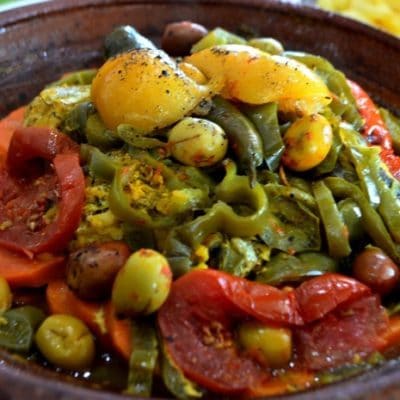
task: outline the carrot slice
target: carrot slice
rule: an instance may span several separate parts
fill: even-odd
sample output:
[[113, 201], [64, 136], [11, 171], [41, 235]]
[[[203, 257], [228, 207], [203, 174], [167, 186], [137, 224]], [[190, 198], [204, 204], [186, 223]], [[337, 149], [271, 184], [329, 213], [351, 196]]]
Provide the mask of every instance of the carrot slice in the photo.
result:
[[120, 356], [126, 360], [129, 360], [132, 350], [132, 345], [131, 326], [128, 320], [124, 319], [125, 320], [116, 318], [114, 307], [110, 301], [105, 308], [105, 317], [107, 329], [109, 334], [112, 345], [114, 349]]
[[9, 114], [4, 118], [0, 122], [0, 153], [7, 153], [11, 138], [16, 128], [22, 126], [25, 112], [25, 107], [20, 107]]
[[111, 302], [101, 303], [84, 301], [78, 298], [69, 288], [64, 280], [60, 279], [52, 282], [48, 285], [46, 293], [47, 303], [52, 314], [67, 314], [72, 315], [83, 321], [102, 343], [106, 347], [112, 349], [126, 360], [129, 360], [131, 349], [131, 331], [130, 324], [125, 320], [120, 320], [116, 318]]
[[106, 332], [105, 324], [102, 323], [103, 304], [81, 301], [69, 288], [63, 278], [49, 283], [46, 292], [46, 298], [51, 314], [68, 314], [73, 315], [80, 319], [98, 336], [103, 336]]
[[382, 344], [378, 350], [383, 351], [389, 350], [394, 347], [400, 347], [400, 316], [396, 315], [389, 319], [389, 324], [388, 328], [384, 333], [381, 338], [383, 339]]
[[18, 254], [4, 248], [0, 247], [0, 276], [4, 277], [12, 288], [23, 287], [38, 287], [43, 286], [53, 280], [58, 278], [64, 274], [64, 257], [60, 256], [55, 256], [48, 254], [42, 254], [32, 259], [29, 258], [19, 253]]

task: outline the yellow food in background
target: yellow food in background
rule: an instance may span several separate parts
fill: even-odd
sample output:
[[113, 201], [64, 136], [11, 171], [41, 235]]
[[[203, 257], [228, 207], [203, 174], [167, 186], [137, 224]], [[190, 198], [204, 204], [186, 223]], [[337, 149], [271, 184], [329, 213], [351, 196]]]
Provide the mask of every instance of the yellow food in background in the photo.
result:
[[322, 8], [336, 12], [338, 12], [348, 17], [356, 19], [384, 30], [396, 35], [400, 36], [400, 0], [318, 0], [317, 4]]

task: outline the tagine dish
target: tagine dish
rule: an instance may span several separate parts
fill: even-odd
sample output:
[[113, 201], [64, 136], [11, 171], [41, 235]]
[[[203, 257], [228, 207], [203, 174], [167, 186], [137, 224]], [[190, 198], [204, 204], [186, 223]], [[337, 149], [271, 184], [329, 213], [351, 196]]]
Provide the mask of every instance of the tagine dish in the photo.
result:
[[59, 80], [48, 85], [27, 105], [14, 111], [0, 122], [0, 346], [19, 357], [75, 378], [77, 384], [89, 382], [99, 388], [140, 397], [160, 396], [186, 399], [220, 395], [247, 398], [291, 393], [315, 388], [360, 374], [397, 357], [400, 343], [400, 300], [398, 296], [400, 251], [400, 122], [394, 114], [374, 103], [364, 89], [321, 56], [287, 49], [275, 38], [238, 35], [219, 27], [210, 30], [189, 21], [166, 25], [160, 48], [130, 25], [118, 26], [104, 38], [104, 62], [99, 68], [65, 72]]

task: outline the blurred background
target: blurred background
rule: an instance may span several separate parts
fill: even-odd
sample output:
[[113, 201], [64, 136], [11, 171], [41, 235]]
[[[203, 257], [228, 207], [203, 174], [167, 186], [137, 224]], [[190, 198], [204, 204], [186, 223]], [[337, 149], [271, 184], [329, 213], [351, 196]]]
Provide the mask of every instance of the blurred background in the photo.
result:
[[[350, 18], [353, 18], [391, 33], [400, 37], [400, 0], [284, 0], [288, 2], [311, 4], [333, 12], [337, 12]], [[16, 7], [26, 5], [33, 4], [45, 1], [52, 1], [50, 0], [0, 0], [0, 12]]]

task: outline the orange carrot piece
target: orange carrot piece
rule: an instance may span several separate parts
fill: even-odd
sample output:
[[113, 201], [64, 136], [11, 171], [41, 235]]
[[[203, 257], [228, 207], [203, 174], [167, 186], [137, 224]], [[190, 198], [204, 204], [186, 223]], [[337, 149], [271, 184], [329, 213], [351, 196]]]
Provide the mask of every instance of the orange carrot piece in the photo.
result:
[[106, 326], [110, 337], [111, 343], [115, 351], [123, 358], [128, 361], [130, 357], [132, 350], [132, 337], [131, 326], [128, 320], [124, 319], [119, 319], [116, 317], [114, 308], [111, 302], [106, 305], [105, 312]]
[[389, 324], [388, 328], [381, 337], [382, 343], [378, 349], [378, 351], [385, 351], [393, 347], [400, 347], [400, 318], [399, 314], [389, 318]]
[[0, 122], [0, 154], [3, 153], [3, 154], [7, 153], [10, 141], [13, 134], [16, 128], [22, 126], [25, 112], [25, 107], [20, 107], [9, 114], [4, 118]]
[[42, 254], [32, 259], [19, 253], [18, 254], [4, 248], [0, 247], [0, 276], [4, 277], [12, 288], [23, 287], [38, 287], [43, 286], [56, 279], [64, 275], [64, 257], [60, 256], [55, 256], [48, 254]]
[[67, 314], [72, 315], [82, 320], [93, 332], [98, 337], [105, 335], [106, 331], [105, 324], [102, 323], [103, 304], [101, 303], [89, 302], [79, 299], [71, 290], [63, 279], [59, 279], [50, 283], [47, 287], [46, 293], [46, 297], [50, 312], [53, 314]]
[[98, 338], [105, 347], [112, 349], [126, 360], [129, 360], [131, 349], [131, 329], [128, 321], [118, 320], [115, 316], [111, 303], [101, 303], [84, 301], [78, 298], [67, 285], [65, 281], [60, 279], [52, 282], [47, 286], [46, 297], [50, 312], [53, 314], [67, 314], [72, 315], [83, 321]]

